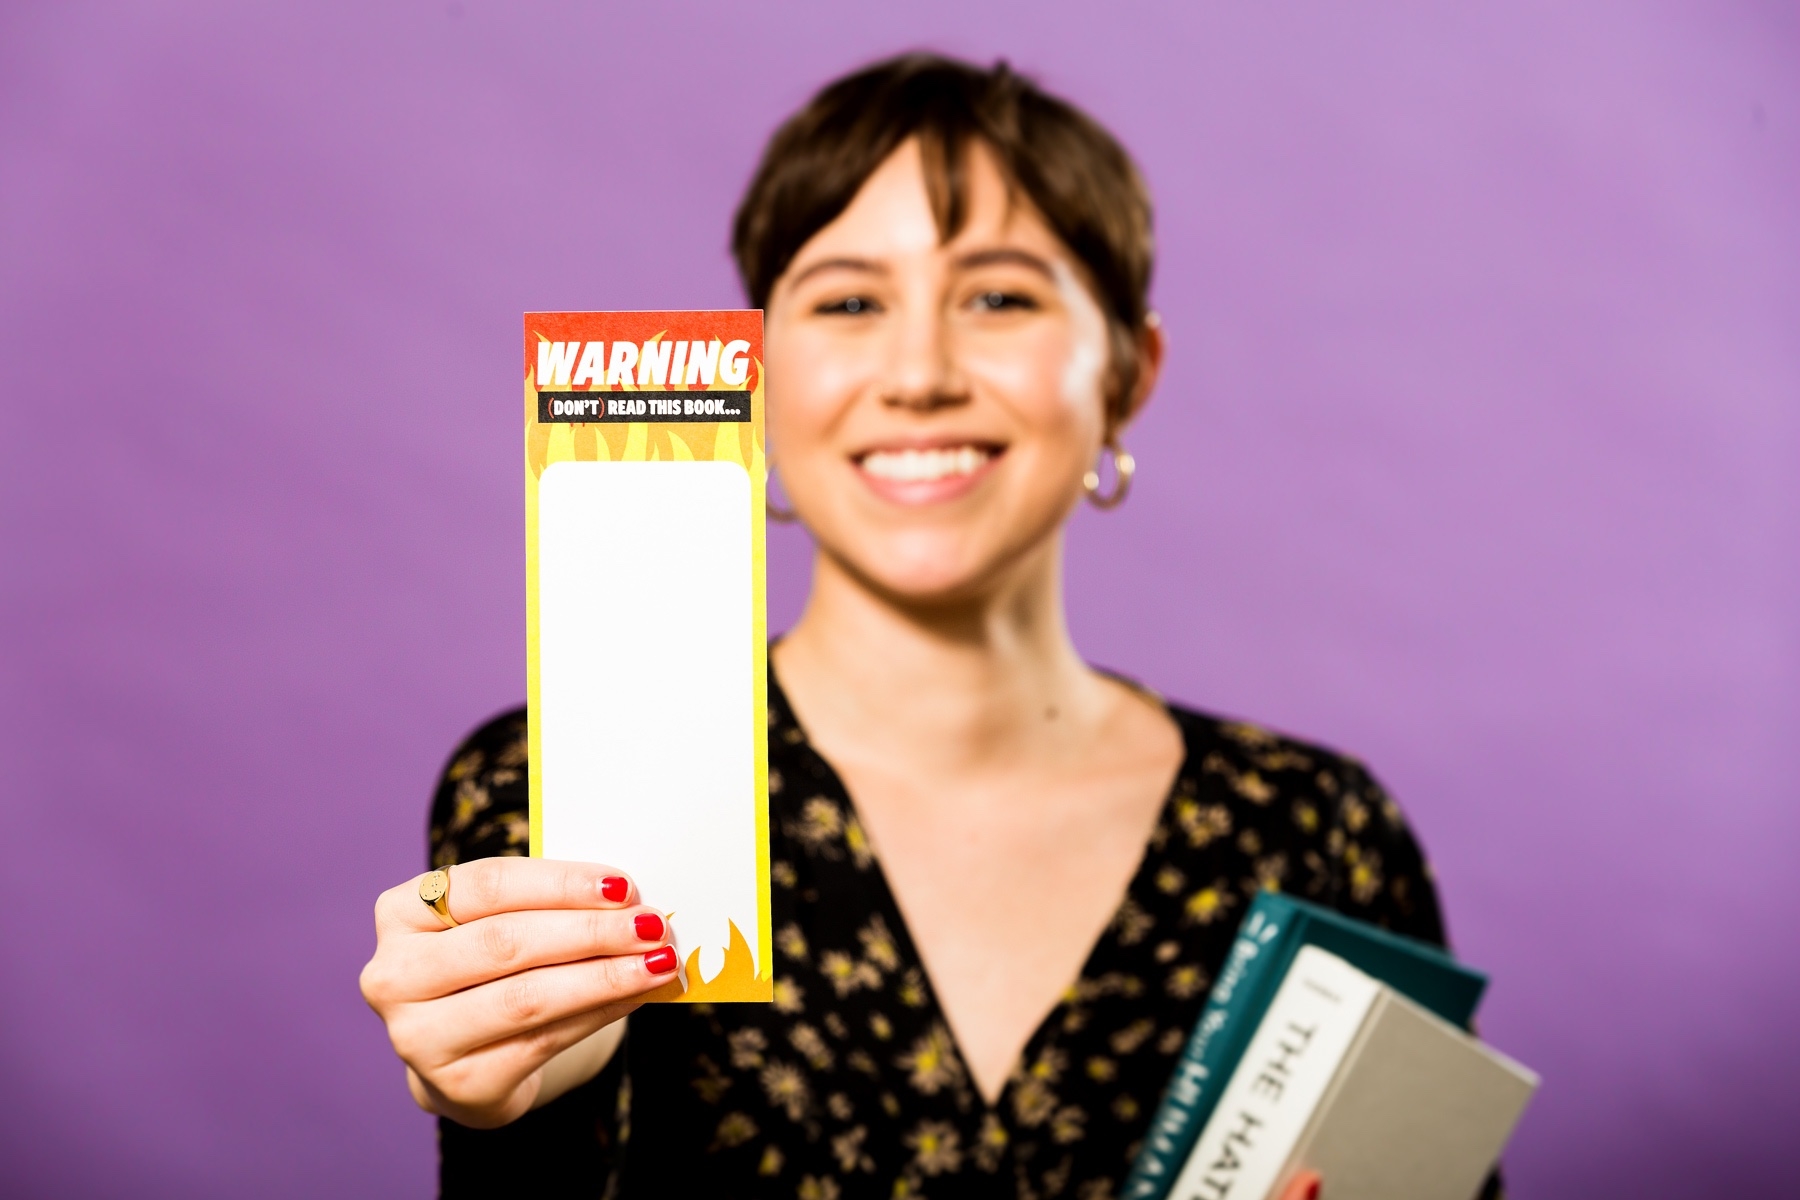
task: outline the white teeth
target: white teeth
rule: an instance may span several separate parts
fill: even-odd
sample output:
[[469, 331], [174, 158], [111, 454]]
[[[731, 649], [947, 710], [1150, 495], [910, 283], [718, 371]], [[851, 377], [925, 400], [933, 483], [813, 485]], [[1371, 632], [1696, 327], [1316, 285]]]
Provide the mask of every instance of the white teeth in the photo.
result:
[[971, 446], [925, 449], [909, 449], [871, 452], [861, 460], [861, 468], [871, 475], [884, 479], [903, 482], [922, 482], [972, 474], [983, 466], [991, 456], [987, 450]]

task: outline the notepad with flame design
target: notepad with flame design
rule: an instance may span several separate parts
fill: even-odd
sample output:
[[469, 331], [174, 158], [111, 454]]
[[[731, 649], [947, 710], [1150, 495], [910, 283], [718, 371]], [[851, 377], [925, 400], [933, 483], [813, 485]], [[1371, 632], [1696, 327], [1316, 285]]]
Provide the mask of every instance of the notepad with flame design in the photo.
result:
[[772, 987], [767, 797], [763, 323], [757, 311], [526, 313], [524, 352], [531, 854], [607, 864], [632, 874], [646, 903], [667, 912], [681, 967], [677, 978], [650, 997], [670, 1001], [769, 1001]]

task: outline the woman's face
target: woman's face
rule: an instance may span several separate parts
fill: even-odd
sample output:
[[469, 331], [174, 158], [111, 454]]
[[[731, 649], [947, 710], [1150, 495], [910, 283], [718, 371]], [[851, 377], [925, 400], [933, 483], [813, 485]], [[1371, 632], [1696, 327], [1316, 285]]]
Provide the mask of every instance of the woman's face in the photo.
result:
[[969, 599], [995, 586], [1017, 565], [1051, 546], [1061, 522], [1081, 496], [1081, 480], [1103, 443], [1108, 336], [1104, 314], [1080, 279], [1074, 258], [1022, 197], [1011, 199], [989, 152], [977, 145], [968, 164], [968, 222], [953, 240], [942, 243], [926, 193], [917, 144], [909, 140], [877, 170], [842, 214], [805, 244], [774, 288], [767, 308], [771, 455], [786, 491], [825, 551], [855, 575], [896, 598], [928, 603]]

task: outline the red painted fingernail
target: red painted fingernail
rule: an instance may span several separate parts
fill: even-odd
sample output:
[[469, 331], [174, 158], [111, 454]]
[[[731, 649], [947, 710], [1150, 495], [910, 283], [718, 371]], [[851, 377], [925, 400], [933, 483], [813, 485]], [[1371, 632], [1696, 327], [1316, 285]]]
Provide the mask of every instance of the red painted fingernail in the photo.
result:
[[665, 924], [662, 917], [654, 913], [640, 913], [634, 919], [634, 927], [636, 935], [640, 940], [647, 940], [654, 941], [661, 940], [664, 935]]
[[1321, 1179], [1315, 1177], [1308, 1185], [1305, 1192], [1305, 1200], [1318, 1200], [1321, 1192]]
[[623, 877], [609, 876], [602, 879], [601, 884], [602, 894], [606, 900], [613, 902], [623, 902], [630, 893], [630, 882]]
[[653, 974], [665, 974], [675, 970], [677, 963], [676, 954], [673, 947], [665, 946], [647, 953], [644, 958], [645, 967]]

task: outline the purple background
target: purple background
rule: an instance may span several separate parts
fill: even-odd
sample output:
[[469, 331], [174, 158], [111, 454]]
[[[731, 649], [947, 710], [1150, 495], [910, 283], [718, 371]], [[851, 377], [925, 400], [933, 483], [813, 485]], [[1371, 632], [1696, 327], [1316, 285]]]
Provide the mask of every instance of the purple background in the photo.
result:
[[[1437, 865], [1460, 951], [1495, 974], [1484, 1031], [1547, 1078], [1509, 1156], [1518, 1196], [1770, 1194], [1791, 1189], [1800, 1056], [1795, 722], [1800, 686], [1800, 17], [1779, 2], [968, 4], [584, 5], [5, 5], [0, 22], [0, 1170], [12, 1196], [422, 1196], [430, 1191], [434, 1140], [356, 987], [375, 892], [420, 868], [427, 786], [458, 736], [524, 692], [518, 338], [522, 309], [734, 306], [726, 222], [764, 135], [820, 81], [866, 58], [919, 44], [1014, 60], [1107, 121], [1140, 157], [1160, 202], [1158, 298], [1174, 343], [1162, 392], [1129, 441], [1143, 474], [1126, 508], [1073, 523], [1069, 607], [1084, 652], [1184, 699], [1355, 749], [1402, 797]], [[770, 564], [777, 626], [796, 614], [807, 580], [804, 536], [781, 531]]]

